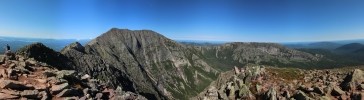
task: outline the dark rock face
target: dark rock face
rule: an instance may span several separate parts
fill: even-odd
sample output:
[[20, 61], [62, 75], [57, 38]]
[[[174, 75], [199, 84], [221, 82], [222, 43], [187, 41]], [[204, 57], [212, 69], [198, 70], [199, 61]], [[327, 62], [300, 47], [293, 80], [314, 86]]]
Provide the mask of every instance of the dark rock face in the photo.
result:
[[71, 49], [67, 51], [62, 51], [63, 54], [69, 57], [70, 60], [72, 60], [76, 67], [75, 68], [76, 71], [87, 73], [91, 76], [94, 77], [104, 80], [111, 86], [115, 88], [120, 85], [124, 87], [124, 90], [131, 91], [135, 92], [135, 88], [133, 85], [133, 84], [129, 78], [125, 73], [126, 72], [122, 72], [114, 67], [104, 62], [101, 57], [89, 54], [86, 54], [76, 50], [72, 49]]
[[[114, 28], [100, 36], [86, 45], [85, 47], [80, 46], [79, 43], [74, 43], [62, 50], [61, 53], [69, 58], [75, 65], [80, 67], [75, 67], [76, 70], [90, 74], [92, 77], [96, 77], [103, 80], [110, 80], [108, 83], [115, 87], [122, 84], [124, 90], [134, 91], [143, 95], [149, 99], [164, 99], [176, 97], [179, 98], [187, 98], [194, 95], [203, 89], [217, 76], [218, 72], [217, 70], [211, 67], [205, 62], [201, 60], [200, 56], [191, 52], [188, 48], [173, 41], [155, 32], [147, 30], [134, 31], [122, 29], [116, 29]], [[176, 95], [183, 95], [179, 97]]]

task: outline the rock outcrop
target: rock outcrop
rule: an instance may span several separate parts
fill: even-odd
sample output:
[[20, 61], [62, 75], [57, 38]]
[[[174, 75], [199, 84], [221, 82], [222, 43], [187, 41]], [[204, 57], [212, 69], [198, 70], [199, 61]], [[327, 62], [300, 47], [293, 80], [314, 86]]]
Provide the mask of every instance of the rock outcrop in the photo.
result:
[[291, 99], [300, 100], [363, 100], [363, 94], [364, 88], [360, 88], [363, 84], [362, 80], [363, 76], [362, 70], [358, 69], [354, 69], [350, 72], [351, 71], [341, 69], [319, 70], [307, 70], [288, 68], [281, 68], [258, 66], [253, 66], [249, 65], [241, 69], [237, 67], [233, 70], [222, 74], [219, 76], [218, 80], [214, 81], [209, 87], [220, 87], [212, 90], [218, 90], [218, 92], [213, 92], [209, 89], [202, 92], [196, 97], [191, 99], [206, 100], [210, 98], [217, 98], [211, 93], [217, 93], [218, 95], [217, 99], [223, 100], [230, 99], [255, 100], [293, 100]]
[[[67, 70], [74, 69], [71, 67], [74, 67], [67, 58], [60, 53], [55, 51], [54, 50], [47, 47], [41, 43], [34, 43], [32, 44], [31, 44], [19, 49], [16, 53], [17, 55], [21, 55], [28, 58], [32, 58], [38, 61], [43, 62], [44, 62], [43, 64], [47, 64], [51, 66], [55, 67], [59, 69], [63, 69]], [[43, 65], [45, 66], [47, 65]]]

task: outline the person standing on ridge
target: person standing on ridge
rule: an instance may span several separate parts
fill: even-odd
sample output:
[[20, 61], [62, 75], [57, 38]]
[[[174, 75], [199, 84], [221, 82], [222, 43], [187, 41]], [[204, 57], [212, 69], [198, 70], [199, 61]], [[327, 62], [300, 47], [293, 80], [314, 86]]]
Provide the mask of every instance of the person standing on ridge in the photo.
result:
[[10, 48], [10, 47], [7, 43], [5, 51], [5, 55], [7, 55], [11, 53]]

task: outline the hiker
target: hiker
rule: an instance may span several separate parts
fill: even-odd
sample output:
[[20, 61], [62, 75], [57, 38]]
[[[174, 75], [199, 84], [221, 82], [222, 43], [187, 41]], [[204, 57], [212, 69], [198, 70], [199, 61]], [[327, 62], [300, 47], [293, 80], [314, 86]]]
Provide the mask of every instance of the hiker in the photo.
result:
[[5, 51], [5, 55], [9, 55], [11, 52], [10, 47], [7, 43]]

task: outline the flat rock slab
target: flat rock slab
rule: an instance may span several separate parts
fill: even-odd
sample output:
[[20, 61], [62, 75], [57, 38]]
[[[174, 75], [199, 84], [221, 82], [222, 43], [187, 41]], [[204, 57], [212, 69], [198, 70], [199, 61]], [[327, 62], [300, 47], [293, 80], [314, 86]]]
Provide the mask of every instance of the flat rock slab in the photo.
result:
[[20, 92], [11, 90], [3, 89], [2, 88], [1, 93], [3, 93], [8, 94], [16, 96], [20, 96]]
[[37, 98], [37, 97], [39, 93], [39, 91], [37, 90], [25, 90], [21, 92], [21, 96], [23, 97], [30, 98]]
[[62, 83], [64, 84], [57, 85], [53, 85], [51, 89], [52, 93], [55, 94], [59, 93], [60, 92], [70, 86], [69, 85], [68, 83]]
[[345, 94], [345, 91], [342, 90], [338, 87], [334, 87], [332, 93], [334, 95], [340, 96], [341, 95]]
[[56, 95], [58, 97], [67, 97], [76, 96], [80, 96], [77, 94], [79, 94], [77, 90], [73, 89], [64, 89], [64, 90]]
[[0, 80], [0, 88], [4, 89], [7, 88], [15, 90], [21, 90], [34, 89], [34, 87], [28, 86], [25, 85], [21, 83], [16, 81], [6, 80]]
[[61, 78], [61, 79], [65, 77], [72, 76], [74, 76], [75, 72], [74, 70], [60, 70], [62, 71], [57, 71], [56, 74], [57, 74], [57, 78]]
[[11, 94], [0, 93], [0, 100], [4, 100], [13, 99], [18, 99], [19, 97], [20, 96], [9, 95]]

